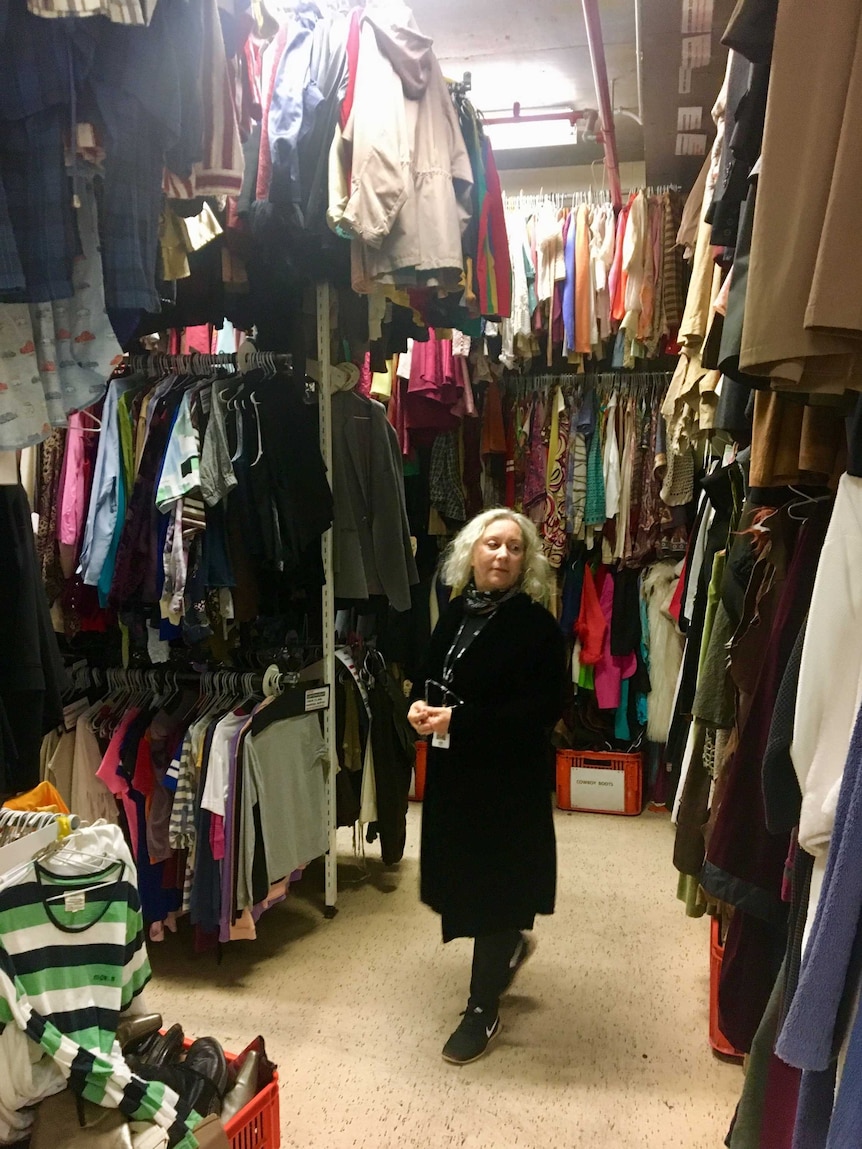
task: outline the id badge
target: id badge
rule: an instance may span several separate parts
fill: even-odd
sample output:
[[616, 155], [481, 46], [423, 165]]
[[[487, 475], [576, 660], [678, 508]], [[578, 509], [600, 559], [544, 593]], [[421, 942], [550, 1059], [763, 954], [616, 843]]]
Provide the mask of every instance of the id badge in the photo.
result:
[[432, 746], [441, 749], [448, 749], [450, 746], [450, 734], [440, 735], [435, 733], [432, 737]]

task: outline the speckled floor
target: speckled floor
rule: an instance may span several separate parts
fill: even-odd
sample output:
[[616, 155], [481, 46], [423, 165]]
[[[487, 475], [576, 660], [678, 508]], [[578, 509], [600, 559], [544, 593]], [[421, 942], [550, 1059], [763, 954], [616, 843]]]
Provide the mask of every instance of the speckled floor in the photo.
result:
[[194, 1035], [214, 1034], [233, 1050], [261, 1031], [281, 1074], [282, 1145], [288, 1149], [661, 1149], [720, 1149], [741, 1087], [741, 1069], [714, 1058], [707, 1042], [708, 932], [706, 921], [688, 921], [675, 897], [668, 818], [650, 814], [634, 819], [558, 814], [560, 879], [557, 915], [538, 921], [539, 950], [504, 1003], [502, 1036], [487, 1058], [462, 1070], [443, 1063], [439, 1052], [464, 1005], [469, 977], [469, 941], [442, 947], [436, 918], [417, 901], [419, 810], [411, 809], [407, 856], [398, 871], [385, 871], [371, 859], [365, 877], [353, 859], [350, 834], [342, 836], [340, 914], [331, 922], [322, 918], [322, 872], [309, 872], [290, 900], [263, 917], [257, 942], [229, 946], [220, 966], [212, 956], [194, 957], [187, 931], [150, 950], [155, 976], [146, 1001]]

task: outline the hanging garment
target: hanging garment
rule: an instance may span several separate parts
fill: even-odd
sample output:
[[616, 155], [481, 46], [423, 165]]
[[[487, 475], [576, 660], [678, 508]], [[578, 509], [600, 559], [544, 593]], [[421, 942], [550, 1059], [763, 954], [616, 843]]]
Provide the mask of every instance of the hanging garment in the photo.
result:
[[408, 704], [401, 687], [384, 666], [377, 666], [373, 684], [368, 692], [371, 712], [370, 744], [373, 750], [373, 771], [376, 814], [368, 828], [368, 840], [373, 842], [379, 834], [383, 865], [395, 865], [402, 859], [406, 842], [406, 826], [408, 798], [415, 761], [415, 735], [407, 719]]
[[598, 333], [596, 311], [594, 271], [590, 249], [589, 208], [585, 203], [578, 208], [576, 223], [576, 251], [575, 255], [576, 273], [575, 306], [576, 326], [575, 351], [589, 355], [598, 344]]
[[525, 477], [523, 501], [524, 512], [536, 521], [540, 521], [544, 514], [545, 497], [547, 473], [547, 446], [544, 436], [544, 431], [546, 416], [546, 403], [541, 396], [535, 395], [532, 403], [526, 451]]
[[595, 666], [602, 657], [609, 628], [607, 618], [603, 612], [591, 567], [586, 563], [584, 570], [584, 579], [579, 612], [575, 627], [575, 634], [579, 644], [578, 659], [582, 666]]
[[603, 568], [598, 579], [598, 588], [599, 604], [607, 625], [601, 656], [595, 667], [595, 683], [596, 701], [601, 710], [617, 710], [620, 706], [622, 698], [622, 683], [624, 679], [630, 679], [637, 671], [637, 659], [635, 653], [619, 656], [612, 655], [611, 644], [611, 627], [615, 584], [609, 568]]
[[365, 599], [371, 594], [387, 594], [395, 610], [408, 610], [410, 606], [410, 586], [418, 582], [407, 519], [400, 454], [394, 430], [387, 421], [385, 409], [373, 400], [365, 400], [350, 392], [340, 392], [332, 397], [334, 454], [335, 466], [333, 475], [335, 592], [338, 597]]
[[603, 471], [605, 502], [605, 519], [613, 519], [619, 514], [621, 489], [620, 454], [616, 426], [616, 418], [618, 409], [616, 393], [613, 393], [602, 411], [602, 419], [604, 426]]
[[576, 350], [576, 314], [575, 310], [576, 290], [576, 249], [577, 227], [575, 214], [571, 212], [566, 217], [563, 227], [564, 256], [566, 276], [563, 294], [562, 313], [564, 328], [564, 341], [563, 352], [567, 355]]
[[[317, 715], [311, 714], [289, 719], [276, 719], [265, 706], [253, 721], [251, 735], [244, 743], [244, 766], [246, 785], [243, 794], [245, 837], [245, 873], [250, 876], [253, 868], [254, 806], [258, 806], [265, 850], [267, 887], [325, 853], [328, 846], [324, 769], [327, 758]], [[247, 888], [250, 904], [260, 900]]]
[[862, 601], [858, 596], [855, 572], [859, 563], [859, 516], [862, 509], [862, 481], [846, 474], [841, 480], [814, 582], [800, 669], [793, 742], [791, 754], [803, 796], [799, 844], [810, 853], [824, 858], [828, 849], [848, 744], [849, 716], [858, 711], [862, 697], [862, 667], [855, 644], [844, 648], [841, 676], [831, 675], [834, 652], [847, 634], [856, 632]]
[[464, 494], [458, 464], [458, 433], [454, 431], [438, 435], [431, 450], [429, 481], [429, 492], [432, 506], [446, 519], [455, 524], [463, 524], [467, 518]]
[[456, 284], [463, 271], [462, 234], [470, 215], [471, 166], [449, 91], [427, 37], [421, 34], [409, 9], [398, 1], [367, 7], [363, 18], [353, 112], [342, 136], [352, 147], [352, 171], [348, 174], [337, 161], [330, 175], [330, 225], [353, 237], [353, 289], [365, 292], [381, 282], [415, 285], [437, 275]]
[[646, 602], [649, 622], [650, 692], [647, 703], [648, 709], [647, 735], [650, 741], [662, 744], [667, 741], [684, 645], [684, 639], [669, 612], [669, 606], [679, 579], [679, 564], [665, 561], [653, 565], [643, 573], [642, 594]]
[[546, 515], [541, 529], [547, 558], [552, 569], [558, 569], [565, 556], [567, 544], [565, 513], [566, 462], [569, 449], [569, 413], [561, 390], [558, 386], [551, 395], [552, 414], [550, 438], [547, 462], [546, 499]]

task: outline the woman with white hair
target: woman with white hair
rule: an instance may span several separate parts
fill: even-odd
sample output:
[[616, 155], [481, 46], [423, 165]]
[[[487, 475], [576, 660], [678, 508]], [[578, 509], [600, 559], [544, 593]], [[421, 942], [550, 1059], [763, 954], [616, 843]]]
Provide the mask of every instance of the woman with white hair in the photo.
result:
[[441, 916], [444, 943], [461, 936], [475, 938], [470, 996], [462, 1021], [444, 1046], [443, 1059], [462, 1066], [481, 1057], [500, 1030], [499, 1000], [534, 947], [526, 932], [533, 928], [535, 915], [553, 913], [556, 881], [556, 851], [552, 812], [553, 764], [549, 734], [563, 707], [565, 672], [564, 642], [556, 621], [546, 608], [550, 574], [534, 524], [522, 515], [506, 509], [485, 511], [465, 526], [453, 542], [443, 563], [442, 578], [456, 594], [431, 637], [424, 682], [417, 683], [409, 717], [418, 734], [431, 735], [423, 814], [421, 862], [421, 899]]

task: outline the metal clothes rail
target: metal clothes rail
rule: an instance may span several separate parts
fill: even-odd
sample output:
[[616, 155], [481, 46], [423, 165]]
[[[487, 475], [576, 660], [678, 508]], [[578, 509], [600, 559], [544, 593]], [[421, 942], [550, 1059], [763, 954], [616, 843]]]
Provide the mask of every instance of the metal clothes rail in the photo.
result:
[[239, 352], [172, 354], [153, 352], [128, 355], [121, 365], [127, 366], [134, 371], [199, 375], [219, 367], [234, 366], [241, 375], [253, 370], [260, 370], [273, 374], [293, 371], [292, 355], [241, 348]]

